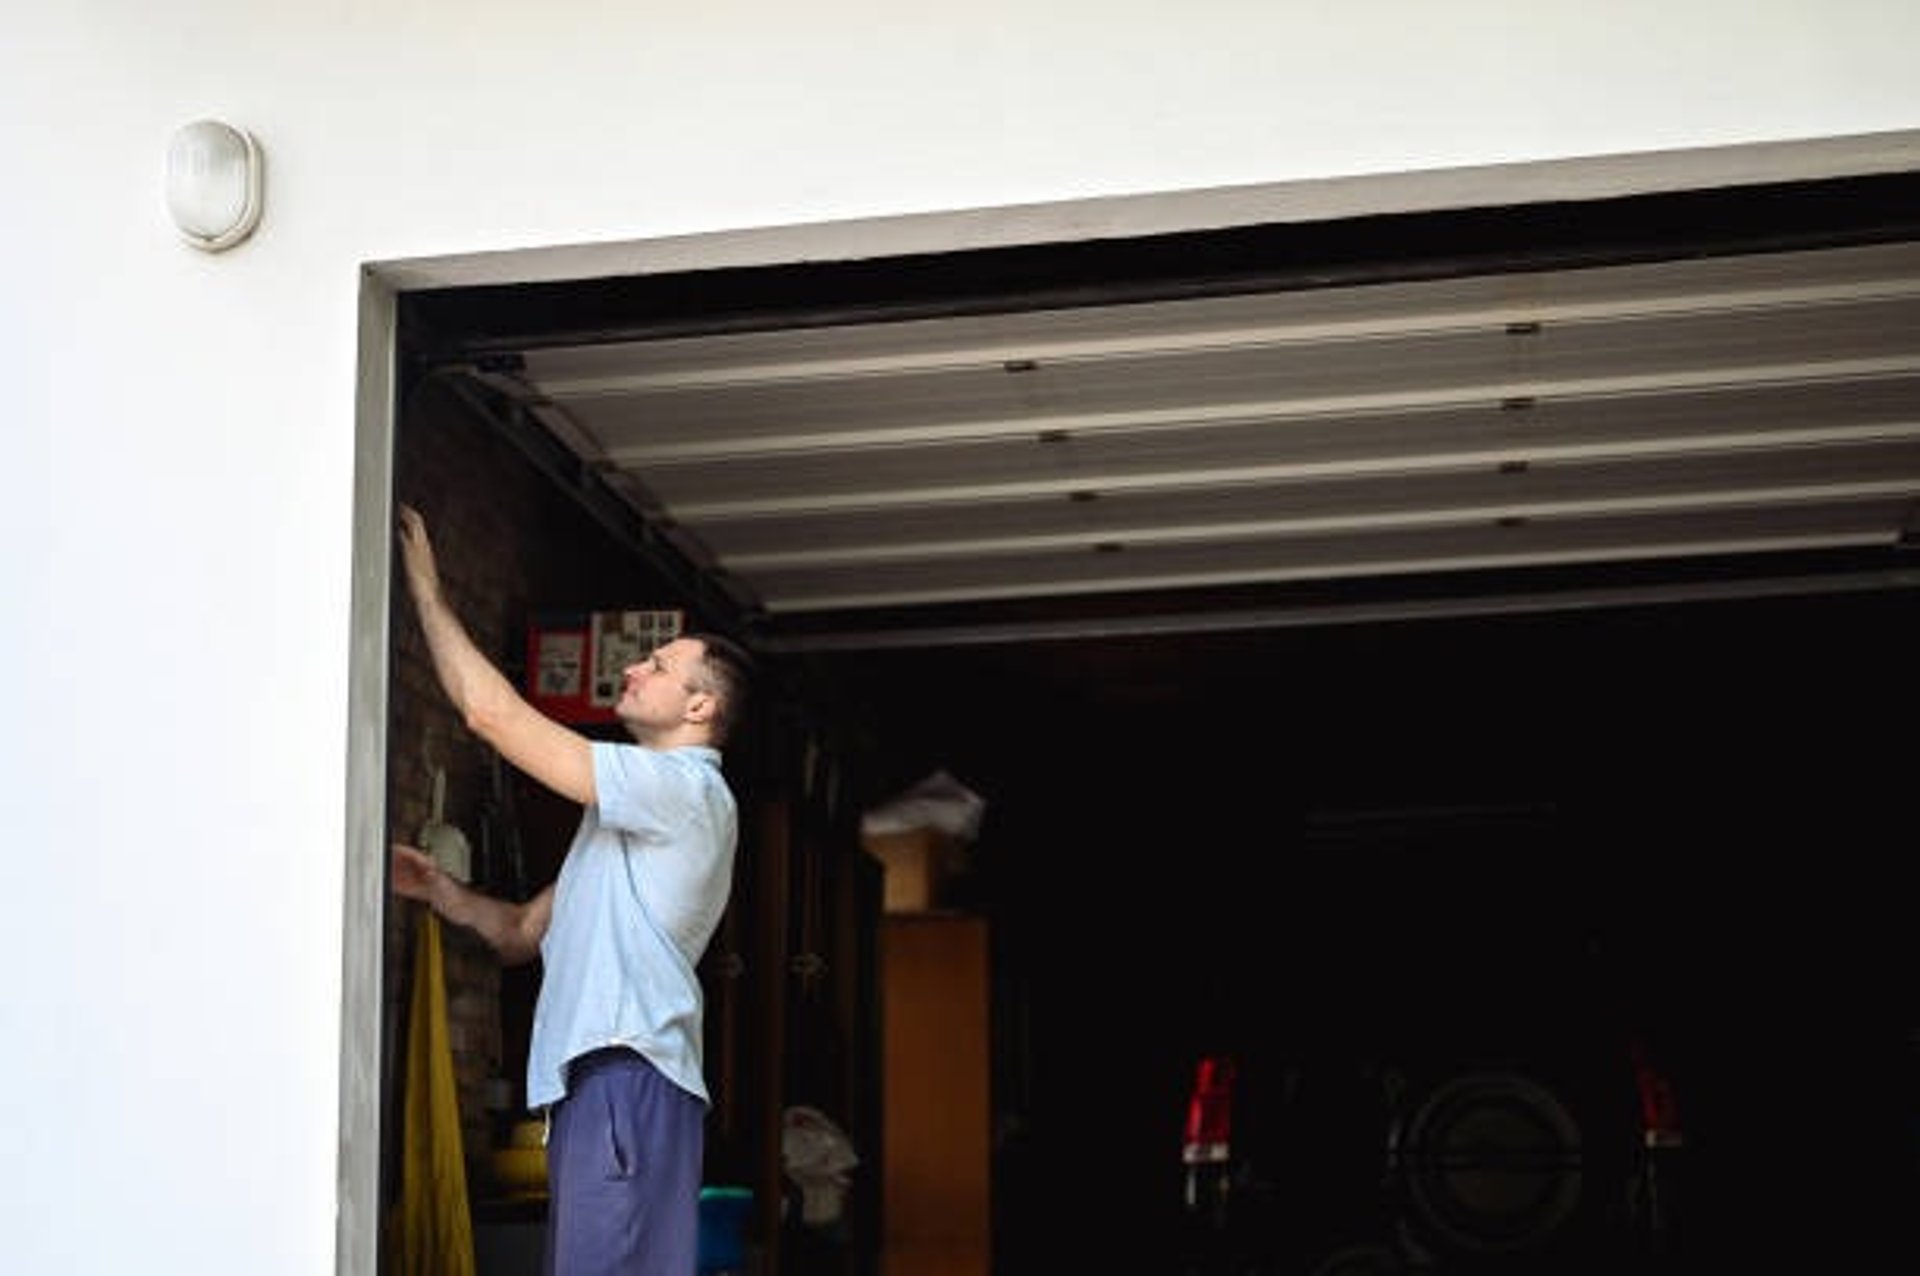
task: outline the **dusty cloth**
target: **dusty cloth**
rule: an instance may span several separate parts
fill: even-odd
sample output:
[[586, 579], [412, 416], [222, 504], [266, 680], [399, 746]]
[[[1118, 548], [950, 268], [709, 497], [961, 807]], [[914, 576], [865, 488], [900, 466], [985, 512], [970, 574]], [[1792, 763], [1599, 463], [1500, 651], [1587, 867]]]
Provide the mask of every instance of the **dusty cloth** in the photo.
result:
[[476, 1265], [459, 1110], [449, 1035], [440, 919], [424, 908], [418, 920], [407, 1041], [400, 1204], [395, 1222], [396, 1276], [475, 1276]]

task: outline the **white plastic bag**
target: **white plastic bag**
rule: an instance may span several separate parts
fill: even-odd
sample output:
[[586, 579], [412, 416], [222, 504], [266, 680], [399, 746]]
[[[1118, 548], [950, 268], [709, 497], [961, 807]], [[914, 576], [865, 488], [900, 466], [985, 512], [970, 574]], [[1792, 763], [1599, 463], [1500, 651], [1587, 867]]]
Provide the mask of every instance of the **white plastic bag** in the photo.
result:
[[850, 1172], [860, 1162], [844, 1132], [819, 1110], [805, 1105], [786, 1108], [782, 1121], [782, 1153], [785, 1172], [802, 1190], [802, 1221], [811, 1226], [827, 1226], [837, 1221], [841, 1215]]
[[938, 830], [964, 846], [977, 838], [986, 803], [982, 798], [942, 768], [894, 798], [868, 810], [862, 815], [861, 830], [863, 834], [880, 835], [906, 832], [924, 828]]

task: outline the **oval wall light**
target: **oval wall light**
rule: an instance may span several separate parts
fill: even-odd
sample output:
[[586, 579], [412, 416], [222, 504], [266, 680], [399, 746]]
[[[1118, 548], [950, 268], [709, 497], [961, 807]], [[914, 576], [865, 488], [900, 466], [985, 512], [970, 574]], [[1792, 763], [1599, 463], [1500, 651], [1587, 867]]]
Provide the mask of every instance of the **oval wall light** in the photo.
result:
[[262, 205], [262, 154], [256, 142], [246, 131], [217, 120], [204, 119], [185, 125], [174, 134], [168, 149], [166, 188], [169, 213], [184, 237], [196, 247], [218, 252], [244, 240], [258, 223]]

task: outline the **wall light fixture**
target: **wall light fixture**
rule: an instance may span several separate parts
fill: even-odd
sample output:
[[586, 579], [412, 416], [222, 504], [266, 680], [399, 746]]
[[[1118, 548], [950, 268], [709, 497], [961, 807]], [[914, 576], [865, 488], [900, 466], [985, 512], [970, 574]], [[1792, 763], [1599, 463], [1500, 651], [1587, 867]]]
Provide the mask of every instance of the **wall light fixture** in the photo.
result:
[[169, 213], [184, 237], [197, 248], [218, 252], [239, 243], [251, 234], [261, 215], [263, 190], [263, 156], [255, 140], [244, 130], [211, 118], [188, 123], [174, 134], [168, 150], [166, 186]]

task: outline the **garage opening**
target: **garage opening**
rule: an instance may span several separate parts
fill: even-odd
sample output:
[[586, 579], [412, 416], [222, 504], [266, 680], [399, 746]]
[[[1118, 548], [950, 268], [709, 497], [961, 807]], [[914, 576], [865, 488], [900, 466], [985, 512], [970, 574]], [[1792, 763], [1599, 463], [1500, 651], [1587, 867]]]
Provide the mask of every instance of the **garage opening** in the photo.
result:
[[[393, 301], [392, 496], [431, 506], [469, 626], [524, 678], [540, 631], [583, 615], [674, 610], [758, 647], [773, 673], [754, 733], [728, 761], [751, 812], [735, 906], [707, 964], [714, 1179], [751, 1188], [753, 1258], [763, 1272], [1027, 1271], [1058, 1259], [1131, 1269], [1305, 1271], [1699, 1270], [1773, 1246], [1756, 1216], [1839, 1250], [1865, 1240], [1915, 1186], [1912, 943], [1895, 907], [1897, 847], [1915, 818], [1897, 747], [1916, 705], [1906, 666], [1920, 616], [1908, 534], [1920, 481], [1920, 173], [1898, 172], [996, 244], [699, 265], [604, 277], [399, 290]], [[981, 923], [982, 1127], [984, 1236], [890, 1233], [910, 1189], [888, 1179], [887, 1101], [922, 1084], [886, 1069], [888, 937], [938, 916]], [[392, 631], [384, 726], [387, 835], [427, 819], [437, 784], [504, 890], [552, 873], [569, 819], [460, 736], [408, 649], [404, 612]], [[984, 797], [979, 833], [914, 921], [886, 912], [880, 862], [861, 848], [862, 813], [942, 772]], [[461, 1111], [470, 1148], [497, 1146], [516, 1111], [512, 1080], [532, 988], [456, 946], [452, 971], [475, 1008]], [[812, 1217], [784, 1159], [783, 1122], [799, 1108], [825, 1115], [860, 1154], [837, 1208]], [[1201, 1209], [1184, 1125], [1206, 1060], [1232, 1061], [1237, 1115], [1212, 1182], [1232, 1186], [1230, 1212]], [[540, 1218], [475, 1156], [475, 1209], [503, 1272]], [[387, 913], [380, 1129], [391, 1132], [407, 935]]]

